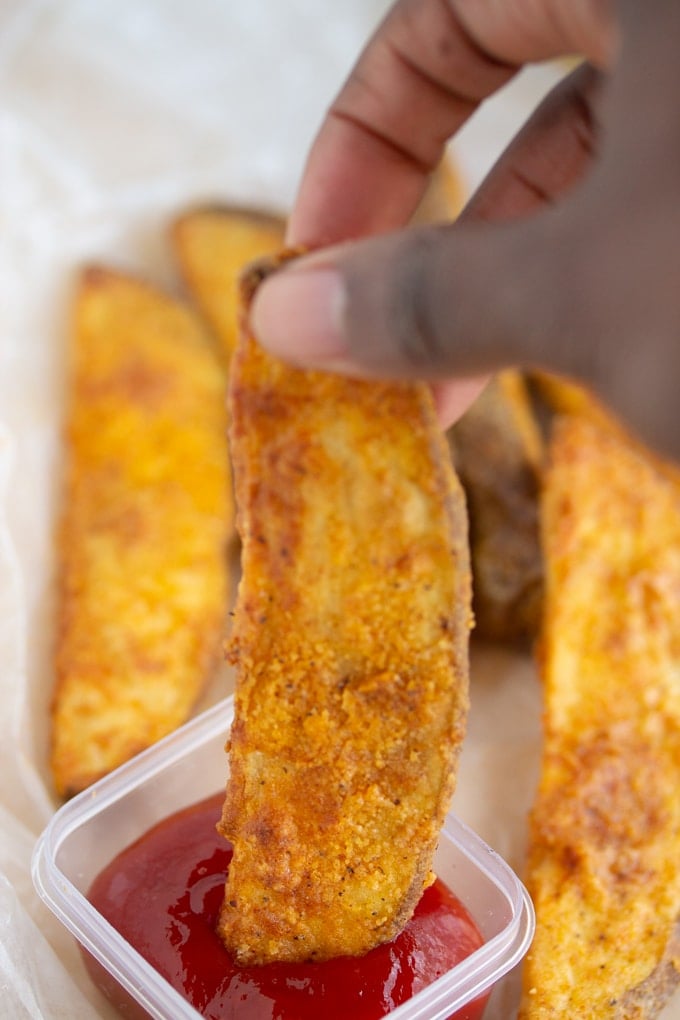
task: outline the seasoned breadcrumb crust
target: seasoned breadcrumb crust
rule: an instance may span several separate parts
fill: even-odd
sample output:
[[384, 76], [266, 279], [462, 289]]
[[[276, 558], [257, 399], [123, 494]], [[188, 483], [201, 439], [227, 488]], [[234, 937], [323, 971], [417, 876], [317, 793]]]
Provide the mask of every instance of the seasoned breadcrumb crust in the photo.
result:
[[232, 447], [243, 564], [229, 655], [237, 670], [236, 710], [229, 751], [230, 771], [221, 829], [235, 847], [218, 931], [240, 963], [316, 959], [361, 953], [395, 936], [407, 921], [431, 875], [432, 856], [453, 789], [467, 707], [470, 582], [464, 501], [425, 386], [366, 382], [293, 369], [269, 356], [246, 336], [234, 357], [231, 383]]
[[230, 594], [225, 549], [234, 529], [226, 430], [226, 377], [206, 335], [190, 311], [141, 281], [101, 267], [84, 272], [77, 292], [72, 357], [72, 382], [66, 418], [65, 479], [57, 556], [56, 686], [53, 705], [51, 764], [56, 788], [61, 795], [74, 794], [185, 721], [220, 655]]

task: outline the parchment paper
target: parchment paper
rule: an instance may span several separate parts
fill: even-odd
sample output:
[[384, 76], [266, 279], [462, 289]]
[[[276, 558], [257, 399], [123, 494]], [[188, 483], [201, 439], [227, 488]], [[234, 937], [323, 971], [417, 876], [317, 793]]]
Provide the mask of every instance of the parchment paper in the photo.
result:
[[[60, 440], [70, 293], [77, 266], [88, 260], [111, 261], [173, 287], [176, 277], [166, 243], [167, 224], [186, 204], [217, 199], [289, 210], [307, 149], [325, 108], [386, 5], [386, 0], [222, 0], [0, 0], [0, 1016], [9, 1020], [110, 1017], [113, 1013], [87, 980], [75, 944], [33, 893], [29, 868], [34, 841], [55, 809], [46, 766], [47, 718], [51, 689], [53, 529], [59, 493]], [[476, 649], [473, 658], [473, 709], [454, 808], [518, 869], [522, 867], [525, 816], [536, 776], [540, 703], [532, 661], [506, 650]], [[538, 96], [556, 78], [555, 69], [530, 72], [486, 108], [454, 146], [470, 188], [478, 181]], [[496, 1019], [510, 1015], [502, 997], [493, 1009]], [[680, 1019], [680, 1001], [677, 997], [665, 1020]], [[222, 683], [208, 693], [206, 702], [228, 693]]]

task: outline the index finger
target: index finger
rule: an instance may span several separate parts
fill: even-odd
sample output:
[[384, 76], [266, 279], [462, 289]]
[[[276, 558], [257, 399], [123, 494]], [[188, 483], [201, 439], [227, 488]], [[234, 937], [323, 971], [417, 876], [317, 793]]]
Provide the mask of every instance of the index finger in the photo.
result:
[[446, 144], [484, 99], [506, 84], [524, 62], [574, 51], [576, 46], [598, 61], [606, 50], [607, 19], [603, 15], [604, 4], [595, 0], [574, 0], [574, 22], [554, 16], [562, 0], [521, 0], [500, 4], [492, 0], [398, 0], [374, 34], [328, 112], [310, 154], [289, 226], [288, 240], [290, 244], [318, 247], [402, 227], [415, 209]]

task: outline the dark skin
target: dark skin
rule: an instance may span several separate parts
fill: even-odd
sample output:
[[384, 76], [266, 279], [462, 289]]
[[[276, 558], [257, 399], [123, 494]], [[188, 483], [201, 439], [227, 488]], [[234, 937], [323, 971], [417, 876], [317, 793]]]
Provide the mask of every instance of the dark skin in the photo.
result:
[[[362, 375], [425, 378], [434, 382], [443, 423], [448, 425], [475, 396], [488, 372], [516, 364], [563, 372], [589, 383], [644, 439], [662, 452], [679, 458], [680, 301], [680, 4], [669, 0], [398, 0], [366, 47], [328, 113], [312, 148], [290, 223], [289, 243], [324, 249], [270, 279], [259, 291], [252, 318], [257, 335], [272, 352], [304, 365]], [[504, 153], [456, 225], [403, 230], [448, 142], [482, 100], [502, 86], [526, 62], [572, 53], [583, 54], [585, 61], [549, 96]]]

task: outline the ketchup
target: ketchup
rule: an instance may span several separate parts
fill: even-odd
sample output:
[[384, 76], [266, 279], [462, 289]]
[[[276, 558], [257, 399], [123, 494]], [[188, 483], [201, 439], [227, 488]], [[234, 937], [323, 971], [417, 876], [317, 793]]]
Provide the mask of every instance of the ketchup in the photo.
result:
[[[360, 957], [345, 957], [305, 964], [280, 963], [246, 967], [237, 967], [214, 931], [222, 899], [232, 848], [215, 830], [224, 796], [219, 794], [164, 819], [116, 857], [96, 878], [89, 892], [89, 900], [114, 928], [208, 1020], [345, 1020], [375, 1020], [384, 1016], [482, 945], [481, 935], [460, 901], [438, 880], [425, 891], [412, 919], [398, 937]], [[147, 1015], [91, 957], [87, 964], [101, 988], [126, 1016]], [[479, 1020], [485, 1004], [483, 997], [454, 1014], [457, 1020]]]

